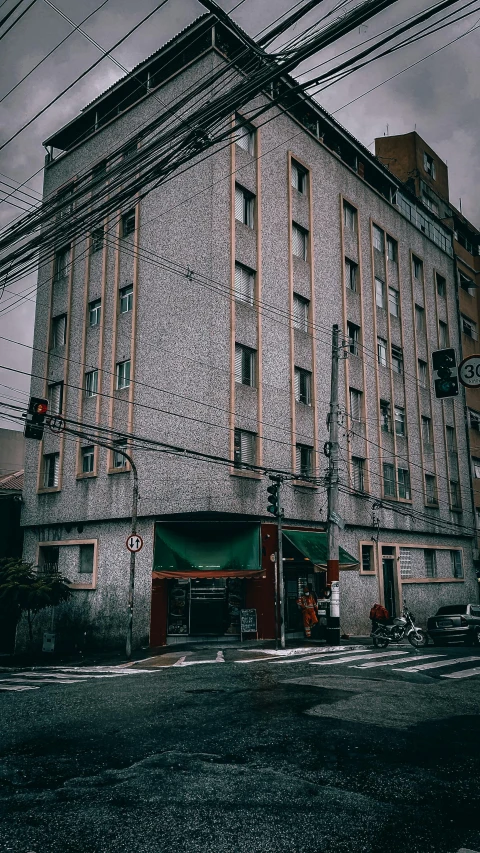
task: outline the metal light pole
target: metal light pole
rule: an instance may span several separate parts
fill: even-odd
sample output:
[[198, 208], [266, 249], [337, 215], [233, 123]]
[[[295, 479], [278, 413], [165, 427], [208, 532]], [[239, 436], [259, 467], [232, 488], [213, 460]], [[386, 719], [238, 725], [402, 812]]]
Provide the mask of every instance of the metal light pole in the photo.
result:
[[281, 502], [281, 479], [278, 479], [278, 514], [277, 519], [278, 541], [278, 576], [279, 598], [280, 637], [280, 645], [283, 650], [285, 647], [285, 622], [284, 599], [283, 554], [282, 527], [283, 514]]
[[338, 465], [339, 457], [338, 428], [339, 423], [338, 389], [339, 337], [339, 326], [335, 324], [332, 329], [332, 353], [331, 386], [329, 425], [329, 470], [327, 495], [328, 493], [328, 540], [327, 563], [327, 582], [331, 587], [330, 613], [327, 623], [327, 642], [337, 646], [340, 642], [339, 569], [338, 503], [339, 491]]

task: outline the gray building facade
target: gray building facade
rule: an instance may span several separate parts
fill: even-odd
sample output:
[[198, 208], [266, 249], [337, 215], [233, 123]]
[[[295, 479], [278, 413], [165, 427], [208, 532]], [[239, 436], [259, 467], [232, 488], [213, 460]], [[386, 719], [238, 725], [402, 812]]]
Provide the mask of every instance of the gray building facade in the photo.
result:
[[[369, 607], [378, 600], [397, 612], [404, 598], [421, 623], [441, 604], [475, 600], [478, 594], [472, 556], [474, 525], [470, 494], [464, 396], [440, 402], [432, 395], [431, 352], [447, 344], [460, 349], [451, 234], [364, 148], [313, 101], [302, 97], [293, 108], [274, 102], [261, 119], [249, 123], [250, 106], [231, 116], [231, 138], [141, 199], [135, 197], [87, 233], [55, 249], [54, 257], [40, 268], [33, 365], [32, 394], [49, 397], [51, 410], [84, 436], [46, 431], [43, 443], [27, 442], [23, 514], [25, 559], [58, 567], [70, 580], [75, 594], [56, 619], [102, 646], [120, 645], [126, 634], [132, 473], [118, 449], [131, 452], [139, 473], [139, 531], [145, 544], [137, 556], [134, 644], [173, 642], [190, 634], [236, 634], [241, 605], [258, 609], [260, 636], [273, 637], [273, 561], [275, 530], [266, 512], [268, 471], [287, 474], [282, 497], [286, 528], [320, 533], [326, 529], [325, 455], [330, 389], [332, 324], [339, 324], [343, 343], [340, 369], [342, 546], [353, 558], [341, 572], [341, 627], [348, 635], [367, 632]], [[122, 156], [141, 158], [149, 122], [235, 55], [235, 35], [211, 16], [204, 16], [83, 111], [82, 115], [48, 141], [44, 196], [65, 192], [95, 174], [108, 186], [110, 171]], [[287, 630], [298, 631], [295, 597], [307, 578], [322, 594], [326, 579], [320, 558], [291, 544], [286, 550]], [[220, 557], [213, 522], [222, 532], [218, 539], [235, 543], [235, 556]], [[124, 94], [133, 77], [146, 81], [135, 98]], [[273, 94], [265, 91], [254, 104], [267, 105]], [[211, 545], [207, 573], [201, 557]], [[94, 440], [120, 443], [107, 450]]]

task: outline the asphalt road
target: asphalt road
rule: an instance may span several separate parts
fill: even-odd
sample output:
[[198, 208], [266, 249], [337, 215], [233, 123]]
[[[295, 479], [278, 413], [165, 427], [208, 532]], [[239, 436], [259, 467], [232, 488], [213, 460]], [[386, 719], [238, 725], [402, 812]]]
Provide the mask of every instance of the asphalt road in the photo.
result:
[[334, 653], [312, 648], [285, 655], [212, 647], [191, 652], [175, 651], [129, 667], [72, 667], [0, 672], [1, 758], [0, 768], [1, 850], [16, 853], [250, 853], [454, 853], [462, 849], [480, 851], [479, 781], [480, 777], [480, 650], [455, 647], [415, 651], [408, 646], [392, 647], [386, 652], [351, 647]]

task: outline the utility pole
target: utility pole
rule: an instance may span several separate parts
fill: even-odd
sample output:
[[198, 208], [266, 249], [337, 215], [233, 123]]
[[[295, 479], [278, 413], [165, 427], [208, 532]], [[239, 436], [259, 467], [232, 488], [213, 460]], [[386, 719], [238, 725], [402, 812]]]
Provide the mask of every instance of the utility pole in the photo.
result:
[[328, 518], [327, 583], [330, 587], [331, 593], [329, 616], [327, 622], [327, 643], [338, 645], [340, 641], [340, 612], [339, 589], [339, 528], [338, 523], [340, 519], [338, 515], [339, 480], [338, 475], [339, 448], [338, 437], [339, 418], [338, 389], [339, 343], [339, 329], [336, 323], [332, 329], [332, 353], [331, 386], [329, 420], [328, 485]]
[[[277, 533], [278, 537], [277, 554], [275, 574], [275, 606], [276, 648], [278, 635], [280, 633], [280, 642], [281, 648], [285, 648], [285, 624], [284, 601], [283, 557], [282, 527], [283, 513], [281, 503], [281, 485], [283, 478], [279, 475], [270, 475], [272, 485], [267, 488], [268, 500], [267, 511], [273, 514], [277, 520]], [[280, 631], [278, 631], [278, 620], [280, 623]]]

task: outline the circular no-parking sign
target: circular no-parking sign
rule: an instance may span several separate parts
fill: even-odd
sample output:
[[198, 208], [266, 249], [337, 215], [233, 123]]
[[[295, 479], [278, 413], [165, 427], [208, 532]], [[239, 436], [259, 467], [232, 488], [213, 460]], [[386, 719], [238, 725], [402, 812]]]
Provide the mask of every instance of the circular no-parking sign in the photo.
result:
[[129, 535], [126, 541], [126, 546], [128, 550], [132, 553], [136, 553], [140, 551], [143, 546], [143, 541], [142, 537], [135, 533]]
[[462, 360], [458, 368], [458, 374], [460, 382], [465, 386], [471, 388], [480, 387], [480, 354], [474, 354]]

